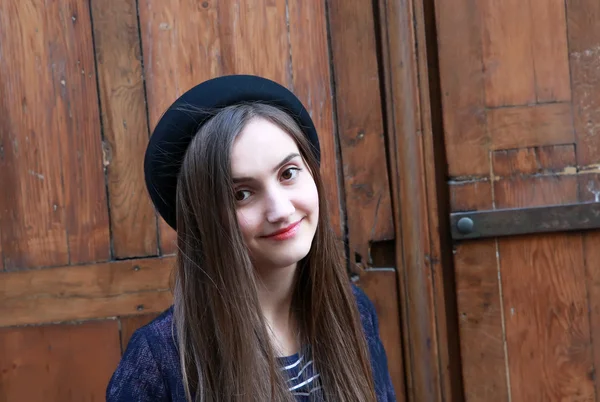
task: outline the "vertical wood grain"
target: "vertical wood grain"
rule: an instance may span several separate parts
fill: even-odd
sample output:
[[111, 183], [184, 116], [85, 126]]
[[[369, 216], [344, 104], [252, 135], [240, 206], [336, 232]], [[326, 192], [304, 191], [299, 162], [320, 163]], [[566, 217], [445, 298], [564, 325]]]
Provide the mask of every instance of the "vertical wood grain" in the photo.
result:
[[218, 27], [221, 44], [221, 61], [224, 74], [256, 74], [275, 81], [291, 89], [292, 83], [289, 40], [288, 36], [286, 0], [256, 0], [252, 1], [231, 0], [218, 2], [218, 21], [214, 21]]
[[436, 82], [429, 78], [436, 76], [436, 61], [429, 62], [429, 46], [426, 42], [430, 27], [425, 27], [425, 4], [421, 2], [411, 3], [394, 1], [379, 5], [385, 8], [386, 28], [383, 34], [384, 74], [386, 85], [386, 111], [394, 207], [396, 222], [396, 262], [403, 311], [405, 352], [406, 398], [412, 401], [461, 401], [462, 397], [460, 374], [456, 359], [459, 348], [456, 332], [449, 334], [454, 307], [444, 301], [444, 295], [454, 293], [444, 282], [453, 280], [442, 273], [442, 265], [447, 263], [439, 238], [440, 187], [438, 163], [442, 163], [436, 156], [433, 137], [440, 129], [436, 106], [429, 103], [437, 90]]
[[55, 91], [60, 88], [60, 82], [53, 81], [49, 50], [46, 41], [48, 35], [43, 6], [22, 2], [1, 2], [0, 7], [0, 35], [2, 42], [0, 49], [0, 149], [0, 179], [3, 189], [0, 193], [0, 221], [4, 262], [7, 270], [41, 266], [68, 264], [68, 245], [66, 233], [65, 203], [62, 180], [62, 167], [57, 144], [59, 140]]
[[47, 62], [51, 65], [53, 83], [55, 87], [55, 98], [58, 141], [59, 154], [54, 154], [50, 157], [62, 159], [66, 220], [71, 264], [106, 260], [110, 258], [109, 224], [103, 165], [99, 110], [91, 24], [88, 3], [77, 0], [62, 0], [47, 4], [44, 9], [47, 25], [46, 37], [49, 41], [50, 58]]
[[600, 3], [593, 0], [566, 1], [568, 37], [571, 75], [572, 97], [574, 117], [573, 118], [577, 141], [577, 163], [581, 166], [596, 164], [600, 163], [600, 73], [600, 23]]
[[486, 129], [486, 122], [483, 61], [481, 32], [483, 23], [480, 10], [481, 2], [474, 0], [456, 0], [452, 2], [435, 0], [437, 35], [443, 115], [444, 135], [448, 167], [448, 173], [451, 177], [462, 176], [483, 176], [489, 174], [489, 158], [487, 150], [489, 141]]
[[141, 58], [140, 39], [138, 33], [137, 9], [135, 0], [121, 1], [94, 0], [91, 2], [102, 115], [102, 122], [106, 153], [105, 162], [107, 172], [113, 249], [115, 258], [157, 255], [157, 235], [156, 216], [145, 187], [143, 167], [143, 160], [148, 138], [148, 130]]
[[503, 1], [489, 0], [482, 0], [481, 4], [483, 59], [485, 70], [485, 89], [486, 105], [492, 107], [496, 106], [521, 105], [532, 103], [536, 101], [536, 91], [532, 50], [532, 19], [529, 4], [520, 0], [507, 0]]
[[[531, 23], [531, 40], [537, 101], [541, 103], [547, 102], [570, 101], [571, 97], [570, 78], [569, 72], [565, 7], [565, 0], [529, 0]], [[522, 7], [526, 7], [525, 1]]]
[[[502, 282], [508, 356], [511, 384], [511, 395], [514, 400], [591, 400], [595, 398], [594, 384], [591, 376], [593, 365], [582, 243], [581, 235], [575, 233], [506, 238], [499, 240], [499, 250]], [[578, 202], [577, 181], [576, 176], [547, 176], [549, 177], [517, 178], [497, 182], [495, 189], [497, 207], [502, 208], [545, 205]]]
[[[455, 285], [456, 279], [453, 267], [452, 241], [450, 234], [450, 225], [447, 218], [451, 210], [449, 193], [447, 185], [448, 173], [444, 138], [442, 96], [437, 40], [438, 34], [436, 25], [434, 0], [420, 0], [413, 3], [411, 19], [410, 4], [405, 5], [404, 17], [398, 20], [397, 26], [410, 27], [409, 21], [413, 21], [415, 28], [416, 63], [418, 67], [418, 74], [413, 85], [418, 88], [419, 106], [422, 128], [422, 141], [424, 173], [421, 178], [424, 183], [423, 198], [427, 200], [426, 218], [429, 235], [429, 247], [426, 247], [425, 261], [426, 267], [432, 271], [431, 277], [433, 298], [433, 310], [432, 319], [435, 323], [437, 342], [438, 363], [436, 368], [439, 372], [440, 396], [443, 401], [450, 402], [464, 401], [464, 395], [461, 364], [457, 298]], [[398, 42], [407, 42], [402, 38], [410, 37], [407, 28], [397, 31], [391, 29], [389, 37], [395, 36]], [[411, 54], [410, 47], [405, 44], [402, 48], [407, 56]], [[401, 10], [402, 1], [397, 1], [397, 5]]]
[[3, 38], [1, 75], [3, 99], [19, 99], [19, 102], [3, 102], [2, 137], [2, 163], [8, 166], [3, 170], [3, 182], [8, 188], [0, 197], [3, 246], [6, 268], [11, 270], [23, 268], [103, 260], [109, 258], [109, 228], [102, 160], [100, 130], [89, 10], [85, 3], [63, 0], [44, 6], [28, 3], [3, 3], [0, 7], [0, 34]]
[[[576, 134], [577, 164], [581, 166], [589, 165], [594, 166], [599, 163], [600, 139], [598, 135], [600, 131], [600, 28], [598, 22], [600, 18], [600, 3], [594, 1], [585, 0], [573, 2], [566, 2], [567, 27], [569, 52], [569, 62], [571, 73], [572, 98], [574, 115], [574, 125]], [[598, 266], [600, 259], [598, 244], [600, 237], [597, 233], [590, 232], [583, 235], [587, 290], [589, 295], [589, 309], [591, 330], [593, 345], [593, 356], [595, 375], [589, 374], [595, 381], [596, 397], [600, 396], [600, 382], [597, 375], [600, 364], [600, 280]], [[595, 200], [595, 193], [600, 190], [600, 182], [596, 174], [581, 176], [579, 182], [581, 201]]]
[[[597, 373], [600, 366], [600, 269], [597, 269], [600, 265], [600, 232], [596, 231], [588, 231], [583, 234], [583, 242], [585, 265], [585, 273], [588, 297], [589, 299], [589, 311], [592, 341], [594, 374], [593, 377], [595, 383], [596, 395], [600, 395], [600, 383], [597, 377]], [[600, 194], [600, 174], [596, 173], [592, 173], [579, 176], [579, 196], [581, 202], [591, 202], [596, 200], [596, 194]]]
[[[171, 103], [188, 90], [199, 83], [222, 73], [221, 52], [217, 21], [218, 20], [217, 9], [219, 2], [215, 1], [198, 2], [193, 0], [140, 0], [138, 5], [145, 74], [150, 129], [153, 130], [159, 119]], [[159, 217], [160, 253], [169, 254], [175, 251], [176, 233]]]
[[330, 26], [335, 84], [338, 133], [340, 142], [344, 180], [348, 233], [351, 253], [356, 253], [363, 264], [370, 264], [369, 241], [394, 239], [394, 221], [393, 223], [383, 127], [383, 115], [380, 89], [373, 9], [371, 3], [355, 0], [330, 0], [329, 5], [329, 22]]
[[[486, 401], [505, 402], [509, 401], [508, 381], [506, 373], [505, 344], [502, 322], [503, 318], [496, 255], [496, 242], [492, 239], [480, 241], [459, 243], [455, 246], [454, 265], [456, 276], [456, 290], [459, 315], [460, 338], [465, 400], [469, 402]], [[484, 210], [492, 208], [492, 194], [490, 181], [468, 183], [458, 183], [450, 186], [451, 205], [452, 211]]]

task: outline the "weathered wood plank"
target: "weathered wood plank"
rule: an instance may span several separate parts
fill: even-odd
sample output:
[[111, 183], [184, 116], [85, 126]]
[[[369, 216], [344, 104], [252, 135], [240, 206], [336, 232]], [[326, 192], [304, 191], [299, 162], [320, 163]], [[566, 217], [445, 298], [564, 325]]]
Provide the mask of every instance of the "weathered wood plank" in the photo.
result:
[[567, 1], [566, 4], [568, 41], [569, 45], [574, 124], [577, 140], [577, 161], [580, 166], [599, 164], [600, 158], [600, 76], [598, 72], [600, 68], [600, 23], [600, 3], [593, 0]]
[[121, 334], [120, 338], [121, 342], [121, 350], [123, 353], [126, 349], [130, 339], [136, 330], [143, 326], [147, 324], [159, 315], [155, 313], [153, 314], [146, 314], [120, 318]]
[[[460, 243], [455, 247], [454, 263], [459, 320], [462, 365], [465, 400], [469, 402], [482, 401], [507, 401], [509, 395], [506, 371], [505, 341], [502, 324], [502, 309], [496, 257], [496, 244], [494, 240]], [[450, 185], [450, 200], [452, 211], [492, 209], [492, 195], [490, 181], [467, 183]]]
[[[449, 222], [446, 217], [450, 214], [449, 195], [447, 184], [448, 176], [447, 158], [444, 149], [442, 96], [437, 42], [431, 39], [437, 37], [435, 6], [433, 1], [418, 0], [412, 4], [397, 0], [395, 3], [402, 18], [398, 18], [395, 24], [390, 25], [390, 46], [402, 48], [406, 58], [413, 57], [418, 68], [418, 74], [413, 74], [413, 85], [418, 92], [421, 132], [422, 161], [424, 173], [420, 174], [422, 183], [421, 202], [426, 204], [426, 220], [416, 216], [411, 217], [421, 223], [429, 233], [429, 244], [424, 246], [425, 258], [425, 269], [432, 273], [427, 279], [432, 285], [433, 310], [430, 314], [437, 340], [437, 365], [433, 365], [439, 374], [440, 393], [438, 398], [446, 402], [464, 402], [464, 393], [462, 377], [459, 329], [455, 282], [455, 273], [452, 267], [453, 253]], [[410, 43], [406, 38], [410, 38], [411, 22], [414, 27], [415, 37]], [[410, 148], [399, 158], [404, 159], [414, 152]], [[411, 43], [415, 43], [417, 51], [414, 56], [410, 50]], [[410, 98], [403, 100], [409, 105]], [[402, 170], [399, 174], [404, 182]]]
[[0, 310], [4, 314], [0, 321], [0, 327], [42, 323], [53, 323], [111, 317], [122, 315], [130, 315], [142, 312], [162, 312], [173, 303], [171, 290], [151, 290], [132, 293], [126, 293], [90, 298], [83, 296], [64, 298], [59, 296], [49, 297], [42, 297], [30, 300], [26, 299], [11, 300]]
[[108, 211], [104, 177], [97, 88], [89, 4], [78, 0], [62, 0], [46, 4], [42, 11], [46, 16], [46, 29], [44, 37], [49, 41], [49, 58], [45, 62], [52, 70], [52, 81], [56, 97], [53, 101], [55, 108], [52, 113], [56, 119], [56, 129], [58, 144], [53, 146], [59, 153], [53, 153], [48, 157], [61, 159], [63, 176], [62, 181], [65, 199], [65, 215], [70, 257], [70, 263], [75, 264], [108, 260], [110, 256], [110, 241]]
[[[221, 50], [217, 24], [217, 4], [207, 2], [201, 3], [191, 0], [140, 0], [139, 5], [139, 15], [147, 91], [150, 127], [154, 128], [167, 107], [178, 97], [195, 85], [205, 80], [221, 74]], [[186, 15], [185, 20], [179, 19], [180, 15]], [[193, 42], [195, 46], [187, 46]]]
[[314, 122], [318, 132], [321, 149], [321, 173], [326, 186], [325, 195], [329, 205], [331, 223], [337, 235], [341, 237], [342, 233], [340, 195], [338, 183], [337, 153], [333, 117], [332, 94], [329, 60], [329, 52], [327, 44], [327, 24], [324, 0], [309, 2], [300, 2], [294, 1], [289, 3], [290, 44], [292, 57], [293, 83], [293, 90], [308, 110]]
[[[583, 244], [585, 267], [585, 272], [587, 291], [589, 302], [589, 309], [592, 343], [594, 373], [597, 373], [600, 366], [600, 271], [598, 268], [600, 264], [600, 231], [588, 231], [583, 234]], [[585, 202], [600, 201], [600, 173], [579, 175], [579, 198], [581, 202]], [[596, 391], [596, 396], [600, 395], [600, 383], [595, 374], [594, 379]]]
[[7, 326], [76, 320], [138, 314], [142, 312], [161, 312], [172, 303], [170, 288], [170, 276], [174, 262], [174, 258], [153, 258], [147, 259], [130, 260], [83, 266], [71, 266], [41, 270], [6, 273], [0, 273], [0, 326]]
[[[574, 121], [577, 149], [577, 162], [579, 166], [595, 165], [599, 164], [600, 146], [600, 78], [600, 64], [600, 3], [592, 0], [566, 2], [568, 43], [569, 48]], [[584, 238], [584, 250], [591, 330], [593, 346], [593, 358], [596, 374], [600, 366], [600, 280], [598, 266], [600, 259], [598, 243], [600, 237], [599, 233], [585, 233]], [[600, 194], [600, 183], [597, 174], [580, 176], [580, 196], [582, 201], [598, 199], [596, 194]], [[595, 374], [596, 399], [600, 394], [600, 382]]]
[[555, 103], [543, 105], [501, 108], [489, 110], [487, 115], [488, 125], [491, 141], [491, 149], [495, 150], [548, 145], [569, 144], [574, 142], [574, 135], [572, 112], [570, 103]]
[[482, 28], [481, 13], [481, 2], [473, 0], [455, 0], [451, 2], [435, 0], [439, 62], [443, 112], [444, 134], [449, 176], [484, 176], [489, 174], [488, 137], [486, 130], [486, 121], [482, 46], [481, 32]]
[[373, 303], [377, 312], [379, 323], [380, 336], [385, 349], [388, 360], [388, 367], [397, 397], [398, 401], [403, 401], [405, 393], [403, 358], [402, 348], [400, 346], [402, 338], [399, 305], [399, 301], [397, 289], [397, 272], [390, 270], [382, 270], [374, 269], [364, 271], [360, 278], [359, 286], [363, 289]]
[[394, 232], [383, 128], [382, 108], [376, 49], [373, 11], [371, 3], [355, 0], [334, 0], [329, 2], [329, 15], [336, 94], [336, 101], [338, 132], [341, 147], [348, 232], [351, 256], [366, 265], [370, 263], [369, 242], [394, 238]]
[[[381, 61], [384, 72], [383, 77], [383, 86], [385, 98], [385, 115], [387, 127], [387, 142], [390, 168], [391, 196], [393, 217], [395, 224], [395, 239], [380, 244], [389, 244], [382, 256], [377, 255], [377, 249], [372, 249], [375, 266], [382, 267], [394, 267], [396, 271], [396, 287], [399, 306], [398, 311], [399, 316], [406, 318], [400, 320], [400, 328], [403, 341], [401, 351], [403, 359], [403, 381], [399, 386], [397, 382], [393, 383], [398, 401], [407, 401], [414, 397], [413, 372], [414, 363], [411, 354], [413, 346], [410, 342], [411, 336], [409, 329], [408, 313], [409, 309], [406, 302], [409, 296], [404, 264], [401, 214], [401, 210], [397, 207], [400, 196], [400, 179], [398, 173], [399, 159], [397, 142], [395, 134], [396, 115], [389, 111], [401, 108], [394, 104], [394, 95], [393, 76], [389, 71], [399, 71], [395, 68], [404, 64], [404, 57], [392, 51], [392, 47], [396, 50], [402, 47], [395, 47], [395, 43], [390, 43], [395, 36], [388, 36], [388, 30], [403, 22], [403, 18], [399, 18], [405, 10], [399, 10], [397, 2], [387, 2], [379, 1], [379, 20], [391, 21], [387, 24], [380, 26], [380, 34], [382, 38], [389, 38], [381, 42]], [[404, 120], [415, 125], [416, 119], [405, 118]], [[408, 104], [417, 105], [407, 99]], [[406, 81], [401, 79], [397, 81], [404, 83]], [[363, 270], [363, 275], [367, 272]]]
[[529, 0], [529, 4], [531, 20], [530, 24], [532, 33], [531, 40], [531, 51], [533, 56], [534, 72], [536, 87], [536, 98], [538, 102], [571, 101], [570, 77], [568, 60], [567, 35], [565, 4], [564, 0]]
[[[154, 129], [159, 119], [169, 105], [185, 92], [197, 84], [222, 73], [220, 43], [217, 24], [217, 6], [213, 3], [188, 0], [141, 0], [138, 5], [143, 53], [143, 60], [147, 92], [147, 97], [150, 128]], [[175, 251], [176, 233], [159, 217], [160, 254], [169, 254]], [[178, 17], [187, 16], [183, 19]]]
[[66, 229], [65, 204], [62, 181], [62, 167], [58, 149], [59, 135], [58, 131], [60, 115], [56, 105], [63, 101], [57, 94], [62, 88], [60, 81], [54, 80], [50, 50], [45, 40], [51, 36], [44, 17], [44, 5], [20, 2], [0, 2], [0, 35], [2, 42], [0, 49], [0, 139], [0, 179], [3, 189], [0, 193], [0, 222], [5, 269], [10, 270], [31, 267], [67, 264], [69, 259]]
[[429, 2], [380, 1], [380, 21], [386, 21], [382, 30], [382, 51], [384, 66], [389, 153], [391, 169], [396, 230], [396, 263], [404, 321], [406, 400], [451, 401], [464, 401], [460, 368], [460, 344], [457, 336], [456, 307], [454, 301], [453, 276], [450, 272], [451, 250], [444, 250], [447, 241], [441, 233], [447, 233], [440, 215], [446, 215], [444, 183], [447, 177], [446, 164], [442, 157], [443, 143], [435, 133], [442, 132], [442, 120], [438, 112], [440, 105], [436, 51], [434, 44], [426, 38], [436, 37], [434, 25], [433, 4]]
[[148, 141], [148, 130], [141, 59], [140, 39], [138, 35], [137, 10], [135, 1], [101, 0], [93, 0], [91, 3], [101, 102], [103, 131], [106, 151], [105, 160], [108, 182], [113, 250], [116, 258], [157, 255], [157, 225], [155, 213], [145, 188], [143, 165], [144, 152]]
[[585, 268], [585, 277], [589, 302], [588, 311], [589, 311], [592, 342], [591, 353], [594, 353], [590, 357], [593, 362], [588, 375], [594, 381], [596, 397], [600, 394], [600, 384], [596, 375], [600, 366], [600, 270], [597, 269], [600, 264], [600, 247], [597, 246], [600, 244], [600, 233], [597, 231], [593, 232], [588, 232], [583, 235], [583, 241]]
[[[509, 368], [511, 383], [511, 395], [514, 400], [594, 400], [592, 349], [587, 301], [582, 241], [580, 234], [557, 234], [540, 236], [505, 238], [498, 240]], [[495, 182], [496, 206], [500, 208], [532, 206], [578, 202], [577, 180], [576, 176], [547, 176], [549, 177], [517, 178]]]
[[482, 21], [482, 30], [483, 60], [485, 71], [485, 89], [486, 105], [490, 107], [527, 104], [536, 102], [536, 91], [532, 50], [532, 17], [528, 3], [525, 7], [522, 0], [507, 0], [503, 1], [485, 0], [480, 2]]
[[118, 325], [115, 320], [72, 325], [54, 325], [38, 327], [12, 328], [0, 329], [0, 401], [83, 401], [90, 402], [104, 400], [106, 386], [120, 359], [120, 350]]

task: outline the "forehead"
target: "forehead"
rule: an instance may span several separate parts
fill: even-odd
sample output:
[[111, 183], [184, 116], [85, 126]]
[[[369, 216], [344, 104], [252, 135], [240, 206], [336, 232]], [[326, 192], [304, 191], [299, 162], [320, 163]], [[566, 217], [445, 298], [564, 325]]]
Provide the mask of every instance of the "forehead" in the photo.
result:
[[236, 138], [233, 145], [231, 159], [232, 176], [252, 176], [271, 171], [275, 166], [291, 153], [299, 153], [298, 147], [292, 136], [274, 124], [266, 120], [260, 118], [256, 118], [249, 122], [246, 126]]

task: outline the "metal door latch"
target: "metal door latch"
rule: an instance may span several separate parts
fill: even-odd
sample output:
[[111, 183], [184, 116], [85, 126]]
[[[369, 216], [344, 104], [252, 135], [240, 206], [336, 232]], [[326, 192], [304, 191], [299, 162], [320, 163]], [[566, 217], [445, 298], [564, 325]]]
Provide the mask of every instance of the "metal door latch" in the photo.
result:
[[589, 230], [600, 228], [600, 202], [587, 202], [582, 203], [536, 207], [503, 209], [466, 212], [458, 212], [450, 214], [452, 239], [457, 240], [475, 239], [540, 233]]

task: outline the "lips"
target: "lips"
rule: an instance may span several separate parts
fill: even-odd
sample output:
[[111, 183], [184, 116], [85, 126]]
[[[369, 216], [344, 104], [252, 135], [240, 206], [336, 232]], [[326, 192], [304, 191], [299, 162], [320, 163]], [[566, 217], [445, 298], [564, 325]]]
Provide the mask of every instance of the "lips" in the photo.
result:
[[302, 220], [302, 219], [280, 230], [271, 233], [268, 235], [262, 237], [268, 239], [280, 240], [284, 240], [293, 237], [296, 233]]

